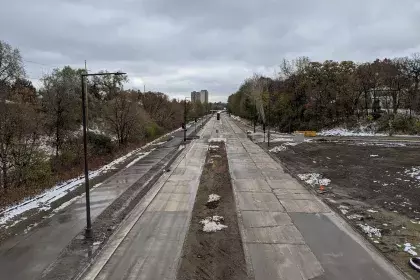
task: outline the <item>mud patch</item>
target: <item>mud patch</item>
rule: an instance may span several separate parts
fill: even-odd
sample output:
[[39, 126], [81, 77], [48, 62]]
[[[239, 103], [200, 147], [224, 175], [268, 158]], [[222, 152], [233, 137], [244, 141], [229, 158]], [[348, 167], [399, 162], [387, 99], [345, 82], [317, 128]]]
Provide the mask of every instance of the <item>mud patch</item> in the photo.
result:
[[[212, 143], [212, 145], [217, 145], [218, 149], [210, 149], [207, 154], [207, 158], [200, 181], [196, 199], [193, 210], [191, 222], [185, 243], [184, 242], [183, 252], [177, 276], [177, 280], [204, 279], [238, 279], [236, 280], [248, 279], [242, 241], [239, 231], [235, 205], [224, 142]], [[223, 222], [217, 230], [206, 232], [203, 229], [203, 219], [212, 222]], [[210, 194], [216, 194], [220, 196], [220, 200], [208, 202]], [[212, 161], [208, 160], [212, 157]]]

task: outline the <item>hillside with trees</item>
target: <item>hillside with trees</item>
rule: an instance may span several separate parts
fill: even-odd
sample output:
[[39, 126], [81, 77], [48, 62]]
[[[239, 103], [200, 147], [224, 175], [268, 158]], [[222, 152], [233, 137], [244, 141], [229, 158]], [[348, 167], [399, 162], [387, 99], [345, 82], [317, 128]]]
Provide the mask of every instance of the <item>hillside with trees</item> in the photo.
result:
[[265, 123], [282, 132], [292, 132], [296, 130], [318, 130], [338, 126], [357, 127], [361, 125], [369, 125], [377, 131], [385, 131], [391, 133], [420, 134], [420, 122], [418, 117], [420, 112], [420, 94], [419, 90], [420, 72], [420, 54], [414, 54], [409, 57], [377, 59], [371, 62], [358, 63], [351, 61], [333, 61], [315, 62], [306, 57], [301, 57], [291, 61], [283, 60], [280, 66], [280, 71], [277, 76], [273, 78], [256, 75], [245, 80], [236, 92], [228, 97], [228, 109], [230, 113], [261, 124]]
[[[69, 66], [54, 70], [42, 78], [40, 88], [36, 89], [26, 77], [24, 64], [19, 50], [0, 40], [0, 208], [37, 194], [59, 182], [82, 174], [83, 154], [81, 94], [81, 74], [85, 73], [85, 69], [76, 69]], [[90, 168], [94, 169], [111, 161], [115, 158], [181, 126], [184, 119], [184, 101], [175, 100], [160, 92], [142, 92], [131, 89], [124, 89], [124, 85], [128, 80], [127, 76], [104, 75], [87, 78], [88, 120], [88, 149]], [[203, 116], [206, 112], [206, 104], [195, 105], [187, 104], [188, 120]]]

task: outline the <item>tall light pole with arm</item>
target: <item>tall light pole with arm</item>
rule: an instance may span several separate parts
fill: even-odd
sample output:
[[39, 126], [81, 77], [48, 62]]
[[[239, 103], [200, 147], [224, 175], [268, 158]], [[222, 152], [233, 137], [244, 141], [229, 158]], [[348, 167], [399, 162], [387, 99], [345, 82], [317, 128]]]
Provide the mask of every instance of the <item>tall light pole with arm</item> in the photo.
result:
[[82, 111], [83, 133], [84, 159], [85, 186], [86, 198], [86, 212], [87, 226], [85, 230], [85, 238], [92, 238], [91, 213], [90, 215], [90, 201], [89, 178], [88, 160], [87, 153], [87, 117], [86, 100], [85, 81], [85, 77], [92, 76], [116, 75], [123, 75], [127, 73], [116, 72], [114, 73], [101, 73], [89, 74], [87, 73], [81, 74], [82, 96]]

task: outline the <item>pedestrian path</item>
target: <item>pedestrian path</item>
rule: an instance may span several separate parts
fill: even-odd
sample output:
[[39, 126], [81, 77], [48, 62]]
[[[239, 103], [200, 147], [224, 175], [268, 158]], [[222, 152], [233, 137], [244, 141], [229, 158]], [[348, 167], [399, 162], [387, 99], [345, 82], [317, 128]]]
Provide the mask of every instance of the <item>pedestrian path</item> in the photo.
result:
[[249, 272], [257, 280], [286, 279], [298, 280], [311, 279], [336, 279], [345, 280], [362, 279], [377, 280], [405, 279], [402, 275], [347, 225], [321, 201], [291, 176], [284, 172], [282, 167], [257, 145], [247, 138], [246, 134], [227, 116], [223, 114], [221, 122], [215, 123], [215, 127], [227, 140], [227, 150], [229, 165], [237, 206], [239, 221]]

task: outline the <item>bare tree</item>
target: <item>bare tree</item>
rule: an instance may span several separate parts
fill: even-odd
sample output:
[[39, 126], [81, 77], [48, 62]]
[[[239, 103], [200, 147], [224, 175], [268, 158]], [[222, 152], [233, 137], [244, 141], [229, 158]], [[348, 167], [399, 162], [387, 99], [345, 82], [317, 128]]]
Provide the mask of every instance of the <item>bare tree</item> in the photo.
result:
[[43, 80], [43, 87], [41, 90], [43, 108], [46, 115], [46, 120], [45, 125], [48, 134], [53, 137], [53, 145], [55, 148], [55, 155], [57, 158], [64, 143], [74, 130], [80, 126], [80, 102], [81, 100], [80, 75], [84, 70], [80, 69], [76, 70], [68, 66], [67, 66], [60, 70], [56, 68], [52, 74], [44, 77]]
[[119, 145], [126, 145], [130, 138], [141, 133], [141, 125], [144, 124], [144, 119], [145, 117], [139, 101], [138, 97], [129, 92], [121, 92], [113, 99], [108, 102], [106, 106], [105, 118], [108, 123], [111, 132], [116, 135]]

